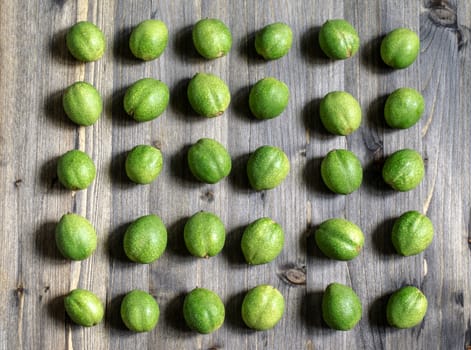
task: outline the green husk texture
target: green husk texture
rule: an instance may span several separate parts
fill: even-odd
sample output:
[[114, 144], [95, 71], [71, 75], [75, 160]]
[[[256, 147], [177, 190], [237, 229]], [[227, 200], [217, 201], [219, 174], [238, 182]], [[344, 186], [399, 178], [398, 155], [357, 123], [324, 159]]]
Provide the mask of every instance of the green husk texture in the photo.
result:
[[144, 291], [135, 289], [127, 294], [122, 301], [120, 310], [121, 318], [128, 329], [137, 332], [147, 332], [152, 330], [157, 324], [159, 319], [160, 313], [159, 305], [152, 295]]
[[423, 178], [425, 173], [425, 169], [423, 160], [420, 154], [414, 150], [408, 149], [404, 149], [395, 152], [386, 159], [383, 168], [382, 173], [384, 181], [394, 189], [400, 191], [408, 191], [413, 189], [419, 185]]
[[189, 167], [192, 174], [199, 180], [209, 184], [213, 184], [218, 182], [227, 176], [228, 176], [232, 168], [232, 162], [229, 154], [223, 145], [215, 140], [207, 138], [202, 138], [190, 147], [187, 157]]
[[247, 173], [249, 182], [254, 189], [258, 191], [272, 189], [276, 187], [282, 183], [289, 173], [290, 169], [290, 163], [288, 158], [284, 152], [280, 148], [272, 146], [261, 146], [250, 155], [247, 165]]
[[434, 234], [434, 228], [430, 219], [426, 216], [417, 211], [408, 211], [400, 216], [395, 222], [392, 231], [392, 242], [397, 252], [402, 255], [409, 256], [418, 254], [425, 250], [432, 242]]
[[417, 288], [412, 286], [407, 286], [398, 290], [391, 295], [388, 301], [387, 308], [387, 319], [389, 324], [397, 328], [410, 328], [416, 326], [421, 323], [427, 311], [428, 303], [426, 296]]
[[67, 313], [73, 322], [83, 326], [90, 327], [100, 323], [104, 315], [104, 306], [100, 299], [90, 291], [81, 289], [75, 289], [68, 294], [64, 299], [64, 306]]
[[281, 58], [288, 53], [292, 45], [292, 30], [286, 23], [276, 22], [278, 23], [273, 23], [266, 26], [255, 35], [255, 46], [257, 53], [267, 60], [273, 60]]
[[342, 19], [332, 19], [334, 20], [329, 20], [324, 23], [319, 33], [319, 43], [322, 50], [327, 56], [333, 59], [346, 59], [355, 55], [359, 48], [360, 44], [360, 40], [357, 32], [353, 26], [348, 22]]
[[187, 93], [190, 104], [197, 114], [210, 118], [220, 116], [226, 110], [230, 103], [231, 98], [229, 89], [225, 82], [218, 77], [212, 74], [201, 73], [197, 73], [190, 81], [188, 86]]
[[338, 149], [330, 151], [322, 161], [321, 164], [321, 175], [324, 182], [329, 189], [334, 192], [340, 194], [349, 194], [357, 190], [361, 185], [363, 177], [363, 172], [361, 164], [355, 154], [347, 150]]
[[354, 328], [355, 326], [360, 320], [362, 316], [362, 306], [359, 298], [352, 288], [338, 283], [331, 283], [326, 289], [322, 299], [322, 310], [323, 318], [327, 325], [333, 329], [345, 331]]
[[225, 316], [225, 308], [219, 296], [212, 291], [204, 288], [196, 288], [186, 295], [183, 306], [183, 315], [188, 326], [192, 329], [202, 334], [208, 334], [213, 332], [220, 328], [224, 322]]
[[214, 256], [220, 253], [224, 246], [226, 234], [224, 225], [218, 216], [210, 212], [201, 211], [195, 214], [186, 222], [184, 229], [184, 239], [186, 247], [192, 255], [203, 258], [206, 258]]
[[284, 244], [284, 233], [281, 226], [270, 218], [261, 218], [251, 223], [244, 231], [241, 241], [241, 248], [247, 263], [254, 265], [267, 263], [273, 261], [282, 251]]
[[285, 303], [283, 295], [274, 287], [270, 285], [259, 285], [248, 292], [245, 296], [242, 304], [242, 308], [241, 312], [244, 323], [250, 328], [261, 331], [273, 328], [281, 319], [284, 313]]
[[57, 247], [64, 257], [74, 260], [84, 260], [93, 254], [97, 246], [97, 235], [94, 227], [87, 219], [79, 215], [70, 213], [62, 216], [55, 230], [55, 238]]
[[166, 84], [159, 80], [151, 78], [144, 78], [137, 81], [127, 89], [124, 98], [124, 108], [127, 114], [131, 116], [138, 122], [144, 122], [152, 120], [163, 114], [169, 103], [169, 90]]
[[221, 57], [227, 54], [230, 50], [232, 46], [232, 36], [228, 27], [221, 21], [217, 19], [207, 18], [208, 19], [203, 19], [197, 22], [193, 28], [192, 33], [193, 44], [200, 55], [208, 59], [213, 59]]
[[72, 150], [67, 152], [59, 158], [57, 166], [57, 174], [60, 182], [67, 188], [71, 190], [81, 190], [86, 188], [94, 181], [96, 174], [96, 167], [92, 160], [86, 153], [79, 150]]

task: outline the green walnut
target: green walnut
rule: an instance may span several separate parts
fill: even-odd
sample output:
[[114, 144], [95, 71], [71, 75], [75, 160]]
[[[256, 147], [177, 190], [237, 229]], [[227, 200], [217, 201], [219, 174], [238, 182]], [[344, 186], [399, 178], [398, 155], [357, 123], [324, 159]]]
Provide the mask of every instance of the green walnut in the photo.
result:
[[280, 148], [266, 145], [258, 148], [255, 152], [250, 155], [247, 165], [247, 173], [250, 184], [256, 191], [272, 189], [281, 184], [287, 176], [290, 170], [290, 163], [288, 158], [284, 152]]
[[67, 188], [71, 190], [81, 190], [87, 188], [94, 180], [96, 173], [96, 168], [91, 158], [86, 153], [79, 150], [71, 150], [62, 155], [58, 160], [57, 173], [59, 181]]
[[137, 81], [127, 89], [124, 98], [124, 108], [127, 114], [134, 118], [137, 122], [143, 122], [150, 121], [160, 116], [164, 112], [168, 105], [169, 101], [169, 90], [166, 84], [158, 80], [151, 78], [144, 78]]
[[55, 238], [57, 247], [64, 257], [74, 260], [83, 260], [92, 255], [97, 246], [97, 235], [94, 227], [87, 219], [79, 215], [70, 213], [62, 216], [55, 230]]
[[278, 23], [273, 23], [266, 26], [255, 35], [255, 48], [258, 54], [267, 60], [273, 60], [278, 59], [286, 55], [289, 51], [292, 45], [293, 34], [291, 29], [286, 23], [276, 22]]
[[273, 328], [281, 319], [284, 313], [285, 303], [283, 295], [274, 287], [270, 285], [260, 285], [247, 292], [243, 300], [241, 313], [244, 323], [250, 328], [261, 331]]
[[353, 289], [345, 285], [338, 283], [330, 283], [326, 289], [322, 299], [322, 312], [323, 318], [329, 327], [338, 330], [346, 331], [354, 328], [355, 326], [360, 320], [362, 316], [362, 307], [361, 302], [357, 294], [353, 290]]
[[423, 178], [425, 171], [423, 159], [419, 153], [414, 150], [408, 149], [404, 149], [395, 152], [386, 159], [382, 171], [383, 180], [394, 189], [400, 191], [408, 191], [413, 189], [419, 185]]
[[394, 292], [390, 297], [388, 301], [386, 310], [388, 323], [392, 326], [398, 328], [410, 328], [416, 326], [421, 323], [427, 311], [428, 303], [426, 296], [417, 288], [412, 286], [406, 286]]
[[409, 256], [418, 254], [425, 250], [432, 242], [434, 234], [434, 228], [430, 219], [426, 216], [417, 211], [408, 211], [400, 216], [395, 222], [392, 231], [392, 242], [397, 252], [402, 255]]
[[333, 259], [345, 261], [351, 260], [358, 256], [364, 244], [364, 236], [362, 231], [358, 226], [351, 222], [340, 218], [332, 218], [323, 222], [315, 232], [315, 240], [320, 250], [327, 256]]
[[224, 246], [225, 242], [226, 234], [224, 225], [218, 216], [210, 212], [202, 211], [193, 215], [186, 223], [184, 227], [184, 238], [185, 244], [189, 252], [196, 257], [207, 258], [214, 256], [220, 253]]
[[284, 83], [272, 77], [268, 77], [260, 80], [251, 88], [249, 96], [249, 106], [252, 113], [257, 119], [271, 119], [280, 115], [287, 107], [290, 95], [288, 86]]
[[271, 219], [266, 217], [256, 220], [246, 227], [242, 236], [241, 245], [242, 252], [248, 264], [255, 265], [268, 263], [274, 260], [282, 251], [284, 244], [284, 232], [281, 226]]
[[139, 184], [149, 184], [155, 180], [161, 172], [163, 163], [163, 159], [161, 151], [154, 147], [147, 145], [138, 145], [131, 150], [127, 156], [125, 163], [125, 167], [126, 173], [130, 180]]
[[401, 69], [408, 67], [416, 60], [420, 50], [420, 40], [416, 33], [406, 28], [397, 28], [387, 34], [381, 42], [380, 53], [383, 61], [392, 68]]
[[89, 83], [80, 81], [73, 84], [66, 89], [62, 100], [64, 109], [68, 117], [75, 123], [82, 126], [89, 126], [95, 123], [99, 118], [102, 112], [103, 106], [103, 101], [98, 91]]
[[346, 195], [356, 191], [360, 186], [362, 182], [363, 174], [361, 163], [354, 153], [347, 150], [337, 149], [329, 152], [321, 163], [321, 177], [328, 188], [333, 192]]
[[148, 332], [155, 328], [158, 322], [160, 314], [159, 305], [152, 295], [144, 291], [136, 289], [126, 294], [122, 301], [120, 309], [121, 318], [128, 329], [135, 332]]
[[183, 307], [183, 313], [185, 321], [190, 328], [202, 334], [208, 334], [214, 332], [222, 326], [225, 318], [225, 308], [219, 296], [212, 291], [204, 288], [195, 288], [185, 296]]
[[322, 26], [319, 33], [319, 43], [322, 50], [328, 57], [339, 60], [346, 59], [355, 55], [359, 48], [360, 44], [360, 40], [357, 32], [351, 24], [345, 20], [341, 19], [333, 19], [325, 22]]
[[74, 289], [64, 299], [65, 310], [72, 321], [80, 325], [88, 327], [94, 326], [101, 322], [104, 316], [104, 306], [100, 299], [93, 293], [87, 290], [81, 289]]
[[229, 105], [231, 98], [229, 89], [225, 82], [215, 75], [203, 73], [197, 73], [190, 81], [188, 86], [187, 93], [190, 104], [194, 111], [200, 115], [210, 118], [222, 115]]
[[399, 88], [389, 95], [386, 101], [384, 109], [384, 114], [386, 122], [390, 127], [394, 128], [405, 129], [410, 127], [417, 123], [423, 114], [425, 106], [423, 97], [417, 90], [410, 88]]
[[87, 21], [81, 21], [71, 27], [66, 36], [66, 44], [71, 54], [77, 59], [84, 62], [88, 62], [95, 61], [102, 57], [106, 48], [106, 43], [104, 33], [94, 24]]
[[361, 108], [357, 100], [349, 93], [342, 91], [333, 91], [324, 96], [320, 103], [320, 116], [322, 123], [327, 130], [333, 134], [346, 136], [358, 129], [361, 123], [362, 117], [362, 113]]
[[153, 60], [159, 57], [164, 51], [168, 42], [168, 30], [166, 24], [160, 20], [150, 19], [138, 24], [132, 31], [129, 41], [129, 47], [134, 56], [145, 61]]
[[207, 138], [202, 138], [190, 147], [187, 158], [188, 158], [188, 163], [191, 173], [200, 181], [210, 184], [215, 184], [230, 174], [232, 166], [232, 162], [229, 154], [222, 144], [221, 144], [215, 140]]
[[228, 27], [220, 20], [211, 18], [203, 19], [197, 22], [193, 28], [192, 33], [193, 44], [200, 55], [208, 59], [213, 59], [221, 57], [225, 55], [230, 51], [232, 44], [232, 36]]
[[167, 244], [167, 231], [165, 226], [160, 217], [153, 214], [150, 214], [137, 219], [129, 225], [124, 235], [123, 242], [124, 251], [128, 258], [132, 261], [143, 264], [148, 264], [154, 262], [162, 255], [166, 248]]

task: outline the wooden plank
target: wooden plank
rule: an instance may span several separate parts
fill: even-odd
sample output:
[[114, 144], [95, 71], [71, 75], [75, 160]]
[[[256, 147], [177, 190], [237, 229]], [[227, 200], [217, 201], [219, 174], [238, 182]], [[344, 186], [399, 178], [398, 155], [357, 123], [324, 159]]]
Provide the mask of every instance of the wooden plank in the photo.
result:
[[[0, 183], [0, 217], [3, 254], [0, 259], [0, 295], [5, 302], [0, 307], [0, 349], [66, 348], [95, 349], [148, 348], [185, 349], [299, 349], [348, 348], [371, 349], [456, 349], [471, 345], [469, 290], [470, 180], [470, 63], [471, 15], [467, 1], [398, 2], [393, 0], [356, 2], [332, 1], [163, 1], [139, 2], [127, 0], [37, 2], [26, 0], [0, 3], [0, 33], [9, 40], [0, 41], [0, 105], [2, 109], [0, 167], [4, 181]], [[124, 256], [121, 239], [128, 224], [148, 212], [161, 216], [168, 229], [169, 247], [160, 260], [148, 266], [131, 263]], [[329, 217], [344, 217], [362, 226], [366, 240], [362, 255], [347, 264], [326, 259], [315, 246], [311, 231]], [[269, 265], [247, 267], [240, 251], [240, 238], [246, 224], [262, 216], [270, 216], [284, 227], [287, 242], [281, 255]], [[60, 217], [69, 210], [88, 217], [98, 230], [99, 246], [93, 257], [82, 262], [69, 262], [61, 257], [54, 245], [54, 228]], [[245, 328], [239, 312], [245, 291], [264, 282], [278, 287], [286, 299], [286, 314], [276, 329], [258, 333]], [[353, 286], [363, 301], [363, 319], [353, 332], [336, 332], [328, 329], [321, 319], [320, 303], [323, 289], [333, 280]], [[199, 210], [211, 210], [221, 217], [228, 232], [226, 246], [219, 256], [209, 259], [196, 259], [187, 254], [182, 237], [185, 220]], [[436, 227], [435, 241], [425, 253], [407, 259], [394, 254], [389, 238], [393, 218], [412, 208], [429, 214]], [[192, 178], [185, 161], [188, 146], [202, 137], [213, 137], [226, 146], [233, 158], [233, 174], [216, 185], [204, 185]], [[172, 102], [161, 117], [149, 123], [135, 123], [125, 113], [121, 104], [126, 87], [147, 75], [168, 83]], [[319, 165], [323, 156], [332, 148], [348, 148], [358, 155], [365, 169], [364, 185], [350, 196], [336, 196], [328, 192], [320, 178]], [[278, 189], [256, 193], [249, 188], [244, 169], [249, 154], [264, 143], [282, 147], [291, 160], [291, 174]], [[333, 137], [323, 130], [318, 117], [319, 99], [331, 90], [347, 90], [359, 99], [363, 112], [362, 128], [349, 137]], [[181, 312], [184, 295], [198, 285], [218, 292], [226, 305], [226, 321], [221, 330], [209, 335], [199, 335], [186, 328]], [[232, 104], [223, 116], [211, 120], [195, 116], [186, 99], [186, 84], [199, 71], [212, 72], [227, 82], [232, 93]], [[426, 159], [426, 178], [416, 190], [399, 194], [387, 189], [381, 179], [380, 168], [385, 156], [404, 147], [416, 148]], [[429, 310], [424, 323], [415, 329], [398, 331], [387, 326], [384, 314], [388, 294], [405, 284], [419, 285], [429, 298]], [[92, 127], [80, 128], [67, 121], [61, 106], [62, 90], [79, 79], [93, 83], [104, 97], [103, 117]], [[426, 99], [426, 112], [419, 124], [408, 130], [394, 131], [386, 127], [381, 114], [386, 95], [402, 85], [419, 89]], [[290, 105], [281, 117], [260, 123], [252, 118], [247, 103], [250, 86], [265, 76], [273, 76], [287, 83], [291, 91]], [[329, 18], [346, 18], [358, 29], [362, 42], [360, 53], [348, 60], [334, 62], [324, 57], [317, 43], [318, 28]], [[137, 335], [126, 330], [118, 313], [123, 295], [136, 287], [148, 291], [157, 298], [162, 313], [156, 330]], [[422, 49], [418, 61], [406, 70], [392, 71], [381, 63], [378, 46], [383, 35], [399, 26], [406, 26], [420, 33]], [[233, 48], [228, 57], [207, 61], [198, 56], [191, 43], [191, 26], [202, 17], [221, 18], [233, 32]], [[165, 20], [171, 33], [168, 48], [158, 60], [145, 63], [134, 60], [127, 46], [131, 29], [148, 17]], [[95, 22], [107, 36], [108, 49], [102, 59], [94, 63], [78, 64], [67, 51], [64, 40], [67, 29], [79, 19]], [[88, 190], [72, 193], [59, 186], [54, 169], [59, 156], [73, 147], [89, 152], [98, 167], [97, 178]], [[158, 145], [164, 156], [164, 169], [156, 182], [146, 186], [131, 185], [122, 169], [127, 151], [141, 143]], [[76, 286], [92, 290], [107, 304], [105, 322], [88, 329], [73, 325], [63, 312], [63, 296]], [[284, 21], [293, 28], [294, 46], [286, 58], [264, 63], [253, 48], [255, 31], [274, 21]]]

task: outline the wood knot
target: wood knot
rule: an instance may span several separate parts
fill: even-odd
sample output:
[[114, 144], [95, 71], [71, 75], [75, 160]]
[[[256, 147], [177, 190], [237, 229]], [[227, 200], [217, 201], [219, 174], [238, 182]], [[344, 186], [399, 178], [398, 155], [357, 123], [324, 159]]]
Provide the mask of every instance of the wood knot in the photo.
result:
[[14, 183], [15, 187], [18, 188], [22, 185], [23, 181], [22, 179], [17, 179]]
[[201, 194], [200, 198], [210, 203], [214, 201], [215, 196], [213, 191], [208, 190], [208, 191], [205, 192]]
[[301, 286], [306, 285], [306, 267], [304, 266], [296, 266], [290, 265], [292, 266], [286, 266], [281, 269], [278, 273], [279, 278], [286, 283], [293, 286]]
[[152, 142], [152, 145], [156, 148], [160, 150], [162, 146], [162, 142], [160, 140], [156, 140]]
[[432, 0], [427, 7], [430, 9], [430, 19], [437, 25], [445, 27], [450, 27], [457, 28], [457, 20], [456, 7], [447, 0]]

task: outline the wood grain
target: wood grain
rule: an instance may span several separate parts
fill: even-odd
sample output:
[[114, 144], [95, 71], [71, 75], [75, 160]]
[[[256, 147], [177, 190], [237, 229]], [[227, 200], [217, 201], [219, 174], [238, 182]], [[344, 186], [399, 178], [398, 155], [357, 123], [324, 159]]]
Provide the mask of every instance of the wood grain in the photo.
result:
[[[2, 253], [0, 259], [0, 349], [348, 349], [462, 349], [471, 344], [470, 280], [471, 194], [470, 110], [471, 82], [471, 6], [466, 0], [382, 1], [317, 1], [182, 1], [78, 0], [32, 1], [0, 1], [0, 104], [1, 108], [0, 209]], [[160, 215], [168, 228], [169, 242], [166, 253], [152, 265], [137, 265], [126, 260], [121, 243], [126, 226], [137, 217], [150, 213]], [[345, 217], [361, 226], [366, 238], [363, 253], [349, 263], [326, 260], [315, 246], [311, 233], [317, 225], [329, 217]], [[245, 264], [239, 248], [241, 233], [249, 222], [266, 215], [281, 223], [286, 235], [286, 247], [274, 263], [250, 267]], [[199, 210], [211, 210], [221, 217], [228, 231], [226, 246], [220, 256], [202, 260], [188, 256], [181, 236], [186, 219]], [[286, 299], [286, 314], [273, 331], [255, 332], [244, 327], [239, 310], [245, 291], [264, 282], [278, 287]], [[60, 216], [71, 211], [87, 217], [96, 227], [100, 243], [94, 255], [81, 263], [63, 260], [54, 244], [54, 228]], [[164, 81], [171, 90], [171, 102], [163, 116], [149, 123], [136, 123], [126, 116], [121, 103], [127, 86], [148, 75]], [[185, 163], [188, 146], [202, 137], [211, 137], [226, 145], [233, 159], [233, 174], [214, 186], [194, 181]], [[363, 302], [363, 319], [350, 333], [329, 330], [321, 319], [320, 303], [323, 289], [333, 280], [353, 286]], [[273, 191], [255, 192], [249, 189], [244, 166], [251, 151], [266, 143], [284, 148], [293, 167], [286, 181]], [[364, 182], [360, 190], [346, 197], [328, 193], [320, 178], [319, 165], [323, 156], [332, 148], [348, 148], [358, 155], [364, 167]], [[226, 306], [226, 323], [214, 334], [201, 336], [186, 328], [181, 312], [184, 295], [198, 285], [218, 292]], [[395, 255], [389, 237], [394, 218], [411, 209], [421, 210], [433, 220], [436, 232], [433, 244], [423, 254], [406, 258]], [[318, 113], [320, 99], [331, 90], [346, 90], [358, 98], [364, 112], [361, 129], [347, 137], [331, 137], [321, 126]], [[225, 115], [210, 120], [196, 116], [186, 100], [186, 84], [199, 71], [215, 73], [228, 83], [233, 98]], [[399, 194], [388, 189], [381, 179], [381, 164], [388, 154], [405, 147], [417, 149], [426, 159], [426, 176], [419, 188]], [[422, 288], [430, 303], [425, 321], [416, 328], [400, 331], [386, 326], [385, 310], [388, 294], [408, 283]], [[77, 127], [66, 119], [61, 104], [62, 90], [79, 79], [93, 83], [104, 98], [104, 114], [93, 127]], [[426, 101], [426, 111], [419, 124], [405, 131], [387, 129], [381, 114], [386, 95], [402, 85], [420, 89]], [[317, 43], [318, 28], [329, 18], [346, 18], [357, 28], [362, 42], [360, 52], [351, 59], [335, 62], [324, 58]], [[248, 107], [248, 93], [254, 82], [271, 75], [287, 83], [291, 91], [289, 106], [281, 117], [263, 122], [252, 119]], [[161, 307], [160, 322], [153, 332], [137, 335], [126, 330], [118, 314], [122, 296], [135, 288], [145, 289], [155, 296]], [[380, 39], [390, 30], [404, 25], [421, 34], [421, 57], [410, 68], [394, 72], [382, 63], [379, 54]], [[204, 16], [222, 19], [233, 31], [233, 47], [228, 56], [210, 62], [198, 56], [191, 42], [191, 26]], [[169, 46], [158, 60], [145, 63], [133, 59], [127, 44], [133, 26], [150, 17], [166, 21], [170, 34]], [[79, 20], [93, 21], [105, 32], [108, 47], [104, 57], [95, 63], [80, 64], [69, 55], [64, 40], [67, 29]], [[73, 148], [87, 151], [97, 164], [97, 178], [88, 190], [71, 193], [60, 186], [55, 171], [58, 156]], [[131, 184], [122, 169], [127, 151], [141, 143], [157, 145], [164, 155], [164, 168], [158, 180], [146, 187]], [[63, 296], [76, 287], [92, 290], [106, 303], [106, 320], [94, 328], [83, 328], [70, 323], [63, 308]], [[290, 24], [295, 38], [291, 52], [280, 60], [265, 63], [254, 51], [254, 35], [258, 29], [277, 20]]]

